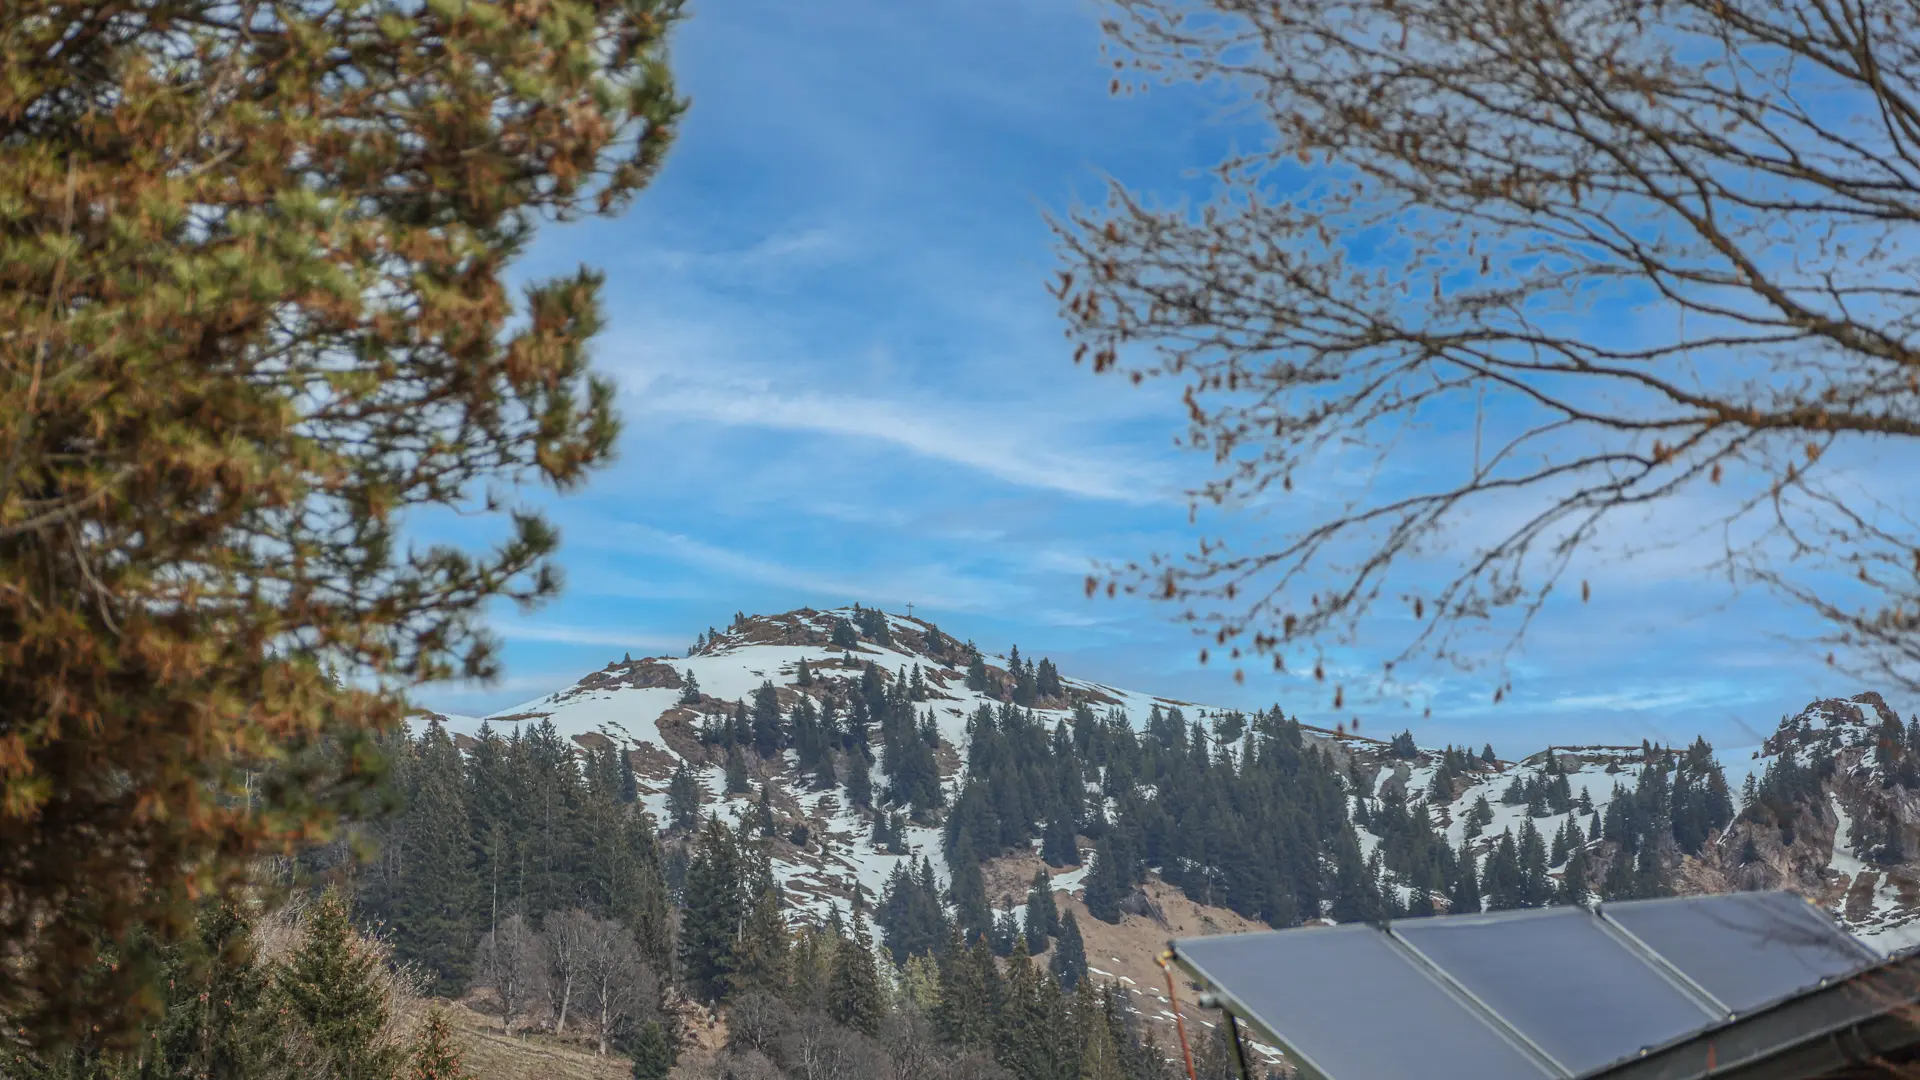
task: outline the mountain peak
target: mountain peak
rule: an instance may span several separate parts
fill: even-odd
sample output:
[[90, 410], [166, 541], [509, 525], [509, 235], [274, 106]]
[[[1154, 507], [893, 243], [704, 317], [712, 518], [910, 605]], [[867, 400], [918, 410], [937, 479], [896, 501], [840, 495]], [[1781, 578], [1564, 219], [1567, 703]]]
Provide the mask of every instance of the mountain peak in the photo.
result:
[[1776, 732], [1763, 743], [1758, 756], [1763, 758], [1777, 756], [1790, 749], [1802, 752], [1824, 750], [1829, 756], [1844, 747], [1869, 744], [1877, 738], [1878, 731], [1887, 724], [1900, 725], [1900, 718], [1878, 692], [1866, 691], [1847, 698], [1816, 699], [1796, 714], [1782, 719]]

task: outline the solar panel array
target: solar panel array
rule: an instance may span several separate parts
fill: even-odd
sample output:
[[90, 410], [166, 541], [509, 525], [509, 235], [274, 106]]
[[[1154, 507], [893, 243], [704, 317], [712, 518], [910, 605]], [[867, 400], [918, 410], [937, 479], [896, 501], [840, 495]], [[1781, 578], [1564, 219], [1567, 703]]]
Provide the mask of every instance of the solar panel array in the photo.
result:
[[1359, 924], [1176, 940], [1174, 954], [1225, 996], [1236, 1013], [1279, 1038], [1290, 1057], [1327, 1080], [1379, 1080], [1417, 1076], [1430, 1080], [1573, 1080], [1879, 962], [1879, 957], [1799, 896], [1776, 891], [1615, 903], [1592, 910], [1574, 907], [1403, 920], [1379, 927]]

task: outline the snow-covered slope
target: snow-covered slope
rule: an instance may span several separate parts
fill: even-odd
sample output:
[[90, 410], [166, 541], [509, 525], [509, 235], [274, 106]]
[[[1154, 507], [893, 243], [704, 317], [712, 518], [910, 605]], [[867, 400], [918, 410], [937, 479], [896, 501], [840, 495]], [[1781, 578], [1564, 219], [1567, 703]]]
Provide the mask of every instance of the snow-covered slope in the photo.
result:
[[[1792, 888], [1829, 907], [1855, 934], [1885, 953], [1920, 947], [1920, 754], [1920, 722], [1902, 720], [1877, 693], [1862, 693], [1851, 698], [1818, 700], [1782, 723], [1755, 754], [1756, 808], [1723, 836], [1698, 883], [1698, 888]], [[1772, 771], [1773, 789], [1764, 781]]]
[[[705, 790], [706, 810], [736, 817], [750, 812], [762, 781], [771, 781], [782, 817], [809, 825], [807, 844], [776, 843], [775, 871], [796, 907], [817, 917], [862, 886], [873, 897], [902, 862], [927, 857], [941, 881], [949, 879], [936, 827], [906, 826], [904, 855], [877, 850], [868, 816], [847, 806], [843, 789], [815, 791], [799, 776], [794, 752], [761, 766], [750, 794], [727, 796], [722, 763], [697, 738], [702, 719], [722, 717], [770, 681], [786, 709], [801, 696], [841, 698], [869, 662], [903, 679], [917, 666], [929, 692], [916, 711], [932, 710], [939, 734], [942, 780], [951, 795], [959, 790], [970, 715], [999, 700], [966, 687], [966, 649], [923, 620], [885, 614], [889, 645], [864, 635], [850, 648], [831, 644], [836, 621], [856, 621], [854, 609], [800, 610], [779, 615], [744, 617], [681, 657], [621, 658], [562, 690], [486, 717], [440, 715], [455, 737], [473, 738], [484, 724], [504, 736], [523, 725], [547, 723], [586, 748], [608, 739], [633, 754], [645, 807], [665, 821], [667, 780], [684, 761]], [[1819, 746], [1837, 763], [1821, 802], [1808, 808], [1793, 843], [1782, 844], [1777, 826], [1742, 820], [1715, 836], [1698, 857], [1673, 853], [1676, 885], [1684, 892], [1789, 886], [1830, 907], [1859, 935], [1886, 952], [1920, 942], [1920, 891], [1910, 866], [1866, 862], [1847, 847], [1851, 814], [1896, 820], [1915, 837], [1905, 850], [1920, 851], [1920, 792], [1872, 782], [1871, 747], [1888, 711], [1875, 695], [1819, 703], [1786, 721], [1754, 760], [1728, 764], [1737, 808], [1741, 779], [1793, 749], [1802, 759]], [[1385, 743], [1347, 733], [1308, 729], [1368, 784], [1373, 806], [1388, 798], [1423, 805], [1456, 851], [1464, 838], [1469, 809], [1484, 795], [1493, 817], [1480, 831], [1479, 854], [1508, 828], [1518, 834], [1528, 820], [1549, 839], [1571, 820], [1585, 834], [1595, 813], [1605, 816], [1617, 790], [1632, 791], [1648, 763], [1642, 747], [1560, 747], [1461, 774], [1451, 800], [1429, 791], [1443, 754], [1430, 748], [1402, 758]], [[1155, 707], [1181, 706], [1193, 718], [1215, 710], [1073, 678], [1062, 673], [1063, 694], [1035, 703], [1046, 722], [1068, 719], [1076, 703], [1122, 714], [1139, 729]], [[1509, 785], [1553, 782], [1563, 773], [1577, 808], [1529, 817], [1529, 807], [1501, 801]], [[981, 650], [995, 682], [1005, 678], [1010, 658]], [[1077, 889], [1085, 869], [1053, 878], [1057, 889]], [[1367, 828], [1358, 830], [1364, 855], [1381, 841]], [[812, 676], [807, 686], [799, 683], [803, 660]], [[689, 680], [699, 694], [683, 705]]]
[[[881, 645], [863, 636], [851, 649], [830, 644], [835, 620], [855, 620], [853, 609], [801, 610], [780, 615], [745, 617], [683, 657], [622, 658], [566, 688], [485, 717], [435, 714], [455, 737], [475, 738], [484, 723], [504, 738], [521, 725], [551, 722], [560, 735], [586, 747], [603, 737], [634, 753], [642, 801], [657, 820], [665, 820], [667, 780], [684, 760], [705, 790], [706, 810], [737, 816], [750, 812], [755, 794], [727, 796], [722, 762], [711, 759], [696, 737], [702, 717], [721, 717], [771, 681], [787, 708], [802, 693], [821, 700], [834, 687], [858, 683], [867, 662], [903, 679], [918, 665], [930, 698], [915, 709], [932, 710], [942, 745], [943, 783], [957, 794], [965, 752], [967, 719], [981, 706], [999, 700], [967, 688], [965, 649], [923, 620], [886, 614], [891, 644]], [[800, 780], [792, 750], [777, 773], [755, 779], [772, 779], [784, 812], [809, 824], [812, 837], [807, 846], [777, 845], [774, 869], [790, 899], [803, 911], [819, 916], [836, 900], [843, 908], [857, 882], [875, 897], [899, 863], [928, 858], [942, 883], [949, 877], [936, 828], [907, 824], [904, 855], [875, 849], [872, 822], [847, 804], [843, 790], [812, 791]], [[1154, 706], [1192, 705], [1063, 676], [1064, 696], [1038, 702], [1034, 711], [1050, 721], [1067, 718], [1077, 702], [1122, 713], [1141, 727]], [[1003, 678], [1009, 658], [982, 650], [988, 669]], [[680, 703], [690, 678], [698, 686], [699, 698], [689, 706]], [[1059, 888], [1076, 888], [1080, 874], [1060, 876]], [[801, 661], [810, 667], [810, 686], [798, 685]]]

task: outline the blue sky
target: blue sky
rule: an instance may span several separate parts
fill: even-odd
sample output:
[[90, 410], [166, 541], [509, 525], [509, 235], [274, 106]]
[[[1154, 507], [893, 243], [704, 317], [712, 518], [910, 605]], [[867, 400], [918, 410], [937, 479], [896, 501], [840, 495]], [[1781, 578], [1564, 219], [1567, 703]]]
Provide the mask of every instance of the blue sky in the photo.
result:
[[[1134, 387], [1075, 368], [1045, 285], [1056, 266], [1043, 213], [1100, 197], [1105, 173], [1167, 198], [1200, 191], [1192, 173], [1253, 132], [1232, 130], [1198, 89], [1110, 97], [1095, 5], [1074, 0], [826, 0], [813, 4], [736, 0], [698, 5], [678, 35], [673, 64], [693, 106], [663, 173], [622, 218], [547, 228], [516, 272], [524, 281], [588, 264], [605, 270], [609, 327], [595, 347], [596, 364], [620, 380], [626, 428], [618, 462], [577, 495], [542, 501], [564, 534], [567, 594], [533, 614], [499, 611], [507, 674], [497, 687], [429, 687], [416, 700], [447, 711], [490, 712], [560, 687], [623, 653], [679, 654], [707, 625], [725, 625], [733, 614], [860, 602], [923, 615], [987, 648], [1051, 655], [1068, 673], [1193, 700], [1254, 707], [1277, 701], [1307, 721], [1333, 723], [1330, 686], [1250, 669], [1245, 685], [1196, 660], [1197, 642], [1157, 604], [1085, 599], [1081, 585], [1091, 561], [1187, 550], [1194, 539], [1181, 490], [1206, 476], [1207, 462], [1171, 446], [1182, 429], [1177, 385]], [[1812, 698], [1858, 690], [1776, 636], [1805, 630], [1803, 617], [1761, 596], [1736, 597], [1696, 572], [1703, 546], [1610, 568], [1591, 605], [1554, 605], [1510, 667], [1516, 693], [1495, 707], [1489, 677], [1429, 674], [1433, 716], [1395, 702], [1364, 702], [1365, 731], [1383, 735], [1409, 724], [1423, 742], [1485, 741], [1522, 753], [1551, 741], [1685, 740], [1702, 731], [1724, 748], [1746, 745]], [[1333, 657], [1339, 669], [1376, 669], [1380, 657], [1364, 642]], [[1252, 541], [1266, 525], [1248, 517], [1212, 528]], [[1432, 453], [1456, 447], [1440, 432]]]

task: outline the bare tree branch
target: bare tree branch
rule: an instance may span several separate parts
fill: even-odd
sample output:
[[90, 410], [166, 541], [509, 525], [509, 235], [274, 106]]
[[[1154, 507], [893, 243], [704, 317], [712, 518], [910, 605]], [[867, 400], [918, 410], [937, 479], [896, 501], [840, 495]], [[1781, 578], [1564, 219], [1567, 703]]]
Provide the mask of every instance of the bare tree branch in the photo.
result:
[[[1575, 559], [1630, 558], [1646, 538], [1619, 544], [1622, 511], [1643, 509], [1669, 525], [1721, 534], [1721, 551], [1700, 567], [1802, 601], [1828, 621], [1835, 646], [1901, 686], [1920, 687], [1920, 536], [1904, 516], [1839, 493], [1831, 460], [1874, 447], [1898, 455], [1920, 431], [1920, 84], [1920, 8], [1849, 0], [1686, 2], [1487, 0], [1113, 0], [1106, 30], [1124, 68], [1149, 78], [1223, 83], [1259, 112], [1271, 142], [1217, 164], [1215, 198], [1200, 210], [1154, 207], [1113, 183], [1107, 201], [1054, 221], [1064, 266], [1055, 287], [1082, 360], [1098, 371], [1184, 382], [1191, 448], [1213, 454], [1216, 475], [1189, 495], [1199, 508], [1267, 507], [1289, 491], [1290, 528], [1249, 551], [1204, 540], [1197, 553], [1112, 567], [1106, 585], [1183, 605], [1185, 619], [1237, 658], [1349, 640], [1385, 596], [1408, 605], [1416, 619], [1388, 666], [1419, 655], [1473, 667], [1515, 645]], [[1713, 521], [1683, 520], [1681, 500], [1711, 502]], [[1490, 535], [1462, 536], [1462, 523], [1491, 516], [1504, 523]], [[1418, 579], [1423, 558], [1446, 567], [1438, 586]], [[1436, 455], [1452, 427], [1462, 451]]]

